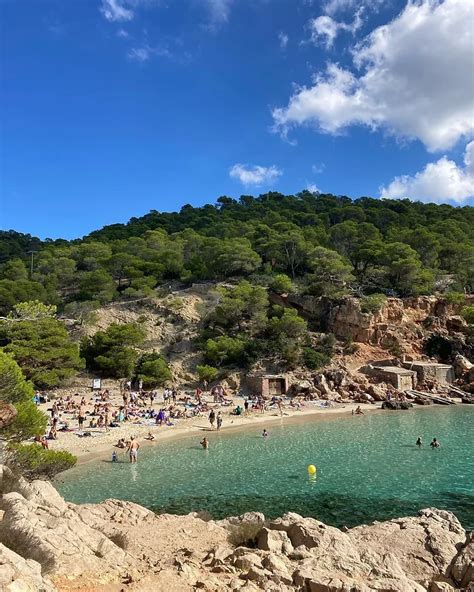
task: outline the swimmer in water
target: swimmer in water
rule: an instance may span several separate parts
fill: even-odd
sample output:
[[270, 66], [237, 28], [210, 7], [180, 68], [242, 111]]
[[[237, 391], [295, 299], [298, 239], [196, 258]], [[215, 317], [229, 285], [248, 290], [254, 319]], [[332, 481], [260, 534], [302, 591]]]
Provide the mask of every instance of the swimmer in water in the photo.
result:
[[209, 449], [209, 442], [205, 436], [202, 441], [200, 443], [203, 449]]
[[262, 437], [265, 438], [266, 438], [270, 435], [269, 434], [265, 428], [262, 433]]
[[422, 438], [419, 436], [416, 441], [416, 446], [421, 447], [422, 447], [423, 443], [422, 442]]
[[431, 448], [435, 449], [440, 447], [440, 443], [438, 442], [436, 438], [433, 438], [432, 442], [430, 444]]

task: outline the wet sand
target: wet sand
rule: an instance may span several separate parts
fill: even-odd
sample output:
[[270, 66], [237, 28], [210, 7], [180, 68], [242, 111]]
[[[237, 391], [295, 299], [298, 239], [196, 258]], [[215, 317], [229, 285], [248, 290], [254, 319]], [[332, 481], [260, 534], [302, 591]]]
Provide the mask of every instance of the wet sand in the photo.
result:
[[[112, 428], [107, 432], [103, 429], [91, 429], [85, 426], [84, 431], [89, 431], [95, 435], [91, 437], [79, 437], [75, 431], [69, 432], [58, 432], [58, 440], [50, 440], [49, 445], [52, 450], [67, 450], [78, 457], [78, 463], [83, 463], [110, 456], [113, 450], [120, 450], [113, 447], [121, 437], [128, 441], [133, 436], [138, 440], [141, 446], [152, 446], [166, 440], [178, 439], [195, 435], [199, 437], [217, 431], [211, 429], [207, 415], [203, 416], [179, 420], [172, 420], [173, 426], [142, 425], [133, 421], [123, 422], [119, 428]], [[223, 423], [220, 433], [229, 433], [248, 429], [256, 426], [265, 427], [270, 424], [281, 423], [297, 423], [349, 415], [358, 407], [358, 403], [333, 403], [330, 408], [321, 407], [322, 401], [306, 402], [300, 411], [288, 405], [283, 408], [283, 417], [275, 407], [263, 413], [253, 411], [241, 416], [230, 415], [230, 411], [238, 405], [242, 407], [244, 399], [235, 396], [233, 406], [227, 407], [212, 406], [216, 412], [220, 410], [223, 416]], [[380, 402], [372, 405], [368, 404], [362, 405], [364, 413], [380, 410]], [[144, 439], [150, 431], [156, 439], [152, 441]], [[52, 405], [50, 403], [42, 405], [44, 411]], [[159, 408], [160, 404], [155, 404], [155, 408]], [[72, 420], [73, 425], [77, 425], [76, 421]]]

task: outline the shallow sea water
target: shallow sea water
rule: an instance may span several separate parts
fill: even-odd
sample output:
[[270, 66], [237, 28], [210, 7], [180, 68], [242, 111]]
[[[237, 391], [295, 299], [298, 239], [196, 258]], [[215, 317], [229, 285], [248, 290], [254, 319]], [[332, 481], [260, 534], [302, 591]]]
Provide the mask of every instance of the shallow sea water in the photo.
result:
[[[269, 438], [261, 437], [262, 427], [249, 426], [246, 431], [206, 433], [211, 447], [206, 452], [199, 445], [202, 434], [141, 449], [138, 465], [130, 465], [123, 452], [119, 451], [120, 463], [111, 463], [109, 459], [83, 464], [60, 476], [56, 485], [67, 500], [78, 503], [100, 502], [108, 498], [128, 499], [157, 511], [181, 514], [205, 510], [217, 518], [259, 510], [269, 517], [276, 517], [290, 510], [336, 526], [351, 526], [376, 520], [415, 514], [419, 509], [432, 506], [453, 511], [466, 528], [474, 528], [474, 406], [458, 405], [447, 408], [436, 407], [395, 412], [376, 411], [362, 417], [329, 417], [296, 424], [268, 424]], [[317, 465], [316, 479], [308, 477], [307, 464]], [[441, 449], [431, 450], [429, 444], [434, 436], [441, 442]], [[414, 445], [419, 434], [425, 444], [420, 450]]]

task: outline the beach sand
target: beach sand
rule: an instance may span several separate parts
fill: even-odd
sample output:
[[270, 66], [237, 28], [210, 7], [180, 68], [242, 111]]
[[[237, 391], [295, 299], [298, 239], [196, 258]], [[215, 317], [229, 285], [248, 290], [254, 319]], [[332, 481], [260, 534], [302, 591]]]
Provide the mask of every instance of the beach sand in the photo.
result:
[[[48, 440], [50, 449], [57, 450], [66, 450], [77, 456], [79, 463], [89, 462], [99, 457], [109, 457], [113, 450], [118, 450], [114, 446], [121, 437], [126, 441], [133, 436], [138, 440], [141, 446], [155, 445], [162, 441], [195, 435], [199, 437], [212, 432], [208, 419], [207, 414], [187, 419], [173, 420], [174, 426], [145, 424], [147, 420], [122, 422], [118, 428], [110, 428], [108, 432], [102, 428], [88, 428], [89, 416], [84, 425], [84, 430], [92, 433], [93, 437], [79, 437], [77, 433], [82, 433], [77, 428], [77, 420], [71, 418], [71, 414], [64, 414], [63, 418], [70, 423], [74, 431], [66, 432], [58, 432], [58, 440]], [[242, 416], [229, 415], [231, 411], [239, 405], [243, 408], [244, 399], [240, 397], [233, 397], [233, 403], [230, 407], [209, 403], [216, 412], [221, 411], [223, 418], [223, 425], [220, 431], [226, 433], [258, 426], [263, 427], [271, 423], [289, 422], [293, 423], [351, 414], [360, 405], [356, 403], [331, 403], [331, 407], [321, 407], [326, 401], [304, 401], [303, 407], [299, 410], [286, 404], [283, 408], [283, 417], [276, 406], [262, 413], [254, 411]], [[380, 404], [366, 404], [362, 406], [364, 413], [375, 410], [380, 410]], [[40, 406], [46, 414], [51, 407], [52, 401]], [[120, 404], [119, 396], [112, 396], [112, 406]], [[158, 409], [165, 404], [161, 400], [155, 401], [154, 408]], [[145, 439], [150, 431], [156, 439], [152, 441]], [[210, 403], [210, 397], [204, 397]]]

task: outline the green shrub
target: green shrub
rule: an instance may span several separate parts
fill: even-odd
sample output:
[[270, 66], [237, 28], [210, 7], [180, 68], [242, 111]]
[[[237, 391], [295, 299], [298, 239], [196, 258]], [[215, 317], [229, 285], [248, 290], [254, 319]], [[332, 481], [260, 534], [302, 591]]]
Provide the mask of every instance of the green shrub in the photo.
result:
[[305, 347], [303, 350], [303, 360], [305, 365], [308, 369], [315, 370], [319, 369], [323, 367], [329, 363], [331, 358], [326, 353], [313, 349], [309, 347]]
[[290, 293], [293, 292], [293, 283], [291, 279], [287, 275], [283, 274], [279, 274], [274, 276], [270, 282], [269, 286], [272, 291], [278, 294]]
[[34, 392], [31, 383], [26, 381], [22, 371], [18, 364], [12, 356], [0, 350], [0, 400], [15, 404], [15, 403], [27, 400], [32, 400]]
[[11, 354], [22, 369], [27, 379], [31, 380], [37, 388], [49, 388], [57, 386], [76, 374], [77, 370], [85, 366], [79, 355], [79, 350], [77, 346], [71, 339], [63, 323], [54, 318], [44, 317], [32, 321], [28, 320], [10, 321], [3, 324], [0, 331], [0, 337], [6, 342], [5, 351]]
[[465, 295], [464, 293], [456, 292], [449, 292], [444, 296], [447, 303], [453, 306], [458, 306], [462, 305], [465, 301]]
[[218, 366], [233, 364], [244, 365], [248, 362], [248, 355], [247, 348], [250, 348], [250, 344], [247, 340], [240, 338], [236, 338], [225, 336], [221, 336], [214, 339], [208, 339], [205, 344], [205, 356], [207, 361]]
[[172, 373], [166, 362], [161, 355], [153, 353], [142, 356], [137, 366], [136, 372], [138, 379], [143, 381], [143, 386], [146, 388], [160, 387], [172, 379]]
[[145, 328], [134, 324], [120, 324], [114, 323], [109, 326], [106, 331], [99, 331], [93, 337], [84, 339], [81, 346], [81, 352], [86, 361], [87, 369], [101, 373], [105, 376], [120, 378], [132, 376], [139, 354], [135, 347], [143, 343], [145, 336]]
[[362, 297], [360, 301], [360, 308], [363, 313], [367, 313], [374, 314], [380, 311], [386, 303], [387, 297], [383, 294], [377, 293]]
[[461, 315], [466, 321], [469, 325], [474, 325], [474, 306], [465, 306], [461, 311]]
[[218, 376], [218, 371], [215, 367], [207, 365], [199, 365], [195, 368], [201, 381], [213, 382]]
[[76, 464], [77, 458], [67, 451], [59, 451], [44, 449], [39, 444], [10, 444], [5, 454], [5, 463], [13, 470], [20, 473], [26, 478], [31, 480], [43, 477], [52, 478], [59, 473], [64, 471], [72, 467]]

